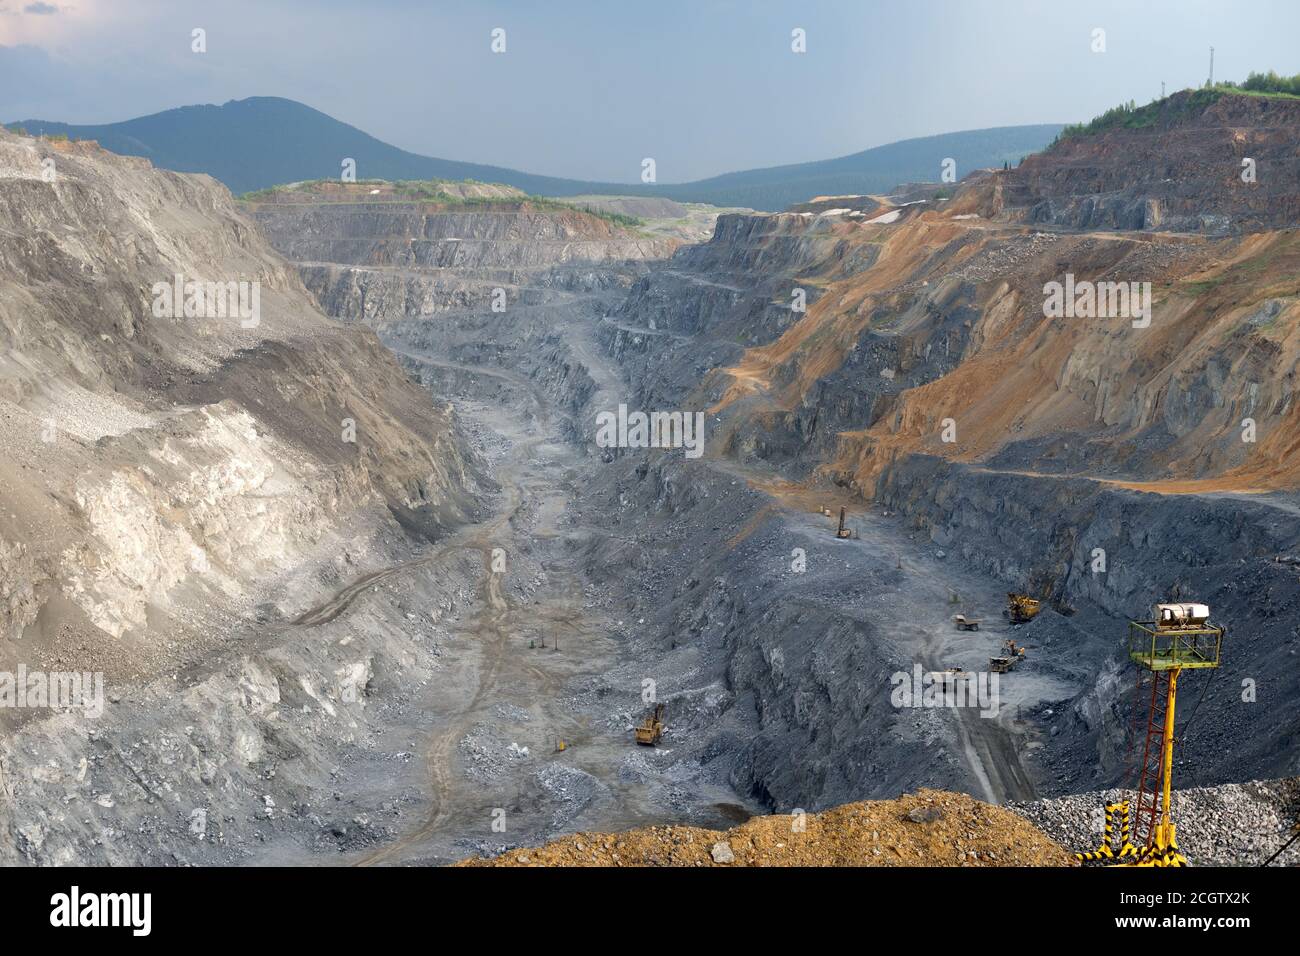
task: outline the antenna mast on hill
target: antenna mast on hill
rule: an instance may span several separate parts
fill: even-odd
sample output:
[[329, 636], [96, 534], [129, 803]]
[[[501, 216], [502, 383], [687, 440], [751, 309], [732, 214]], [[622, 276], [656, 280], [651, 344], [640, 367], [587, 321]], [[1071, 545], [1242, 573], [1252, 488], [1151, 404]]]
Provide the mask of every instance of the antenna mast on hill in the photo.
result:
[[1208, 86], [1213, 87], [1214, 83], [1214, 47], [1210, 46], [1210, 65]]

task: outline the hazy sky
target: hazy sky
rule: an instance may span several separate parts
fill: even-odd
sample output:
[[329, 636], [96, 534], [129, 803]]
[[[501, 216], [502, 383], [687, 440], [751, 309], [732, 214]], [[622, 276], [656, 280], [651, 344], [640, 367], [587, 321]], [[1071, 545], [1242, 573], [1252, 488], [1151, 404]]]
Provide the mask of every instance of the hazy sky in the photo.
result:
[[[1129, 98], [1146, 103], [1168, 82], [1170, 91], [1205, 81], [1210, 44], [1216, 47], [1216, 78], [1243, 79], [1251, 69], [1300, 74], [1300, 0], [1099, 0], [513, 0], [316, 0], [227, 0], [205, 3], [169, 0], [0, 0], [0, 118], [109, 122], [179, 106], [270, 94], [299, 100], [403, 148], [444, 158], [489, 163], [552, 175], [626, 182], [638, 180], [642, 157], [655, 157], [660, 182], [684, 181], [731, 170], [834, 157], [907, 137], [992, 126], [1083, 120]], [[497, 26], [506, 30], [506, 53], [493, 54], [490, 33]], [[191, 30], [206, 29], [207, 53], [191, 53]], [[807, 53], [791, 52], [791, 30], [806, 30]], [[1105, 30], [1105, 53], [1092, 52], [1096, 28]]]

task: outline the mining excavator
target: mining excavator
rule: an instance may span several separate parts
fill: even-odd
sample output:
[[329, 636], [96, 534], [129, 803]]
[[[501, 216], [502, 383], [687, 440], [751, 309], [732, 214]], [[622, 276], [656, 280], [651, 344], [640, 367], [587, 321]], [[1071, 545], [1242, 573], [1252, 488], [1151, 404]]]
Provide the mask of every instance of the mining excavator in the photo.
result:
[[653, 714], [645, 718], [641, 725], [635, 728], [635, 738], [638, 745], [653, 746], [661, 740], [664, 729], [663, 717], [664, 713], [664, 704], [656, 704]]
[[1037, 616], [1041, 608], [1041, 602], [1037, 599], [1026, 595], [1013, 592], [1008, 592], [1008, 605], [1002, 614], [1013, 624], [1027, 623]]
[[839, 515], [839, 523], [836, 535], [837, 539], [845, 539], [850, 538], [852, 533], [846, 526], [846, 511], [845, 507], [841, 507]]

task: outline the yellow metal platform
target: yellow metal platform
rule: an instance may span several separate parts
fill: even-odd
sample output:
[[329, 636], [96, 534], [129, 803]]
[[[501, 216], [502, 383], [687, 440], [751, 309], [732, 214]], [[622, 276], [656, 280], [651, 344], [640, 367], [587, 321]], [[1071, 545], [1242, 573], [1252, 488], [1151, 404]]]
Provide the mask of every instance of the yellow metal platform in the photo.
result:
[[1172, 628], [1156, 626], [1155, 622], [1130, 622], [1128, 650], [1131, 659], [1144, 668], [1154, 671], [1201, 668], [1215, 668], [1219, 666], [1224, 628], [1209, 624]]

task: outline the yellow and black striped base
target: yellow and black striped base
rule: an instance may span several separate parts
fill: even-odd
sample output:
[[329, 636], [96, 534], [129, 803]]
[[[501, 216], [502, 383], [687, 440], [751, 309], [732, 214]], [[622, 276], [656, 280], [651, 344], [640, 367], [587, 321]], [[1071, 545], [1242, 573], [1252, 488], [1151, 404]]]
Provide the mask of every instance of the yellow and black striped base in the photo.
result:
[[[1129, 802], [1123, 801], [1117, 803], [1107, 804], [1104, 809], [1105, 815], [1103, 841], [1096, 851], [1074, 854], [1077, 860], [1083, 862], [1093, 862], [1105, 859], [1123, 858], [1138, 853], [1130, 842]], [[1117, 849], [1115, 841], [1115, 814], [1122, 814], [1120, 822], [1120, 838]]]
[[[1075, 854], [1076, 861], [1087, 862], [1115, 859], [1133, 859], [1132, 865], [1144, 867], [1186, 867], [1188, 862], [1178, 849], [1172, 826], [1166, 844], [1163, 831], [1158, 829], [1155, 845], [1141, 848], [1136, 847], [1131, 841], [1130, 804], [1126, 801], [1105, 805], [1105, 816], [1103, 842], [1095, 851]], [[1115, 817], [1120, 814], [1118, 847], [1115, 838]]]
[[1144, 848], [1140, 851], [1138, 860], [1135, 865], [1143, 867], [1185, 867], [1189, 865], [1187, 860], [1178, 849], [1176, 839], [1171, 836], [1166, 845], [1161, 845], [1162, 841], [1158, 835], [1156, 845]]

